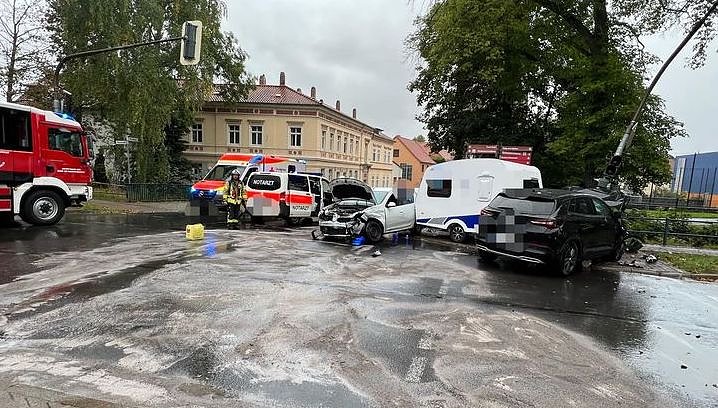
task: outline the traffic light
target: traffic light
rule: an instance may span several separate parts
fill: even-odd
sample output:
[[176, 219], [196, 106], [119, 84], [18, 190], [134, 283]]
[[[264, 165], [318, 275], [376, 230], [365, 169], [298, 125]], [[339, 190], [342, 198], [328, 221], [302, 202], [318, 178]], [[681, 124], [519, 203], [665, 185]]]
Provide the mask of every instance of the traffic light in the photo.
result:
[[188, 21], [183, 24], [182, 33], [182, 40], [180, 50], [180, 63], [183, 65], [195, 65], [199, 63], [202, 38], [202, 21]]

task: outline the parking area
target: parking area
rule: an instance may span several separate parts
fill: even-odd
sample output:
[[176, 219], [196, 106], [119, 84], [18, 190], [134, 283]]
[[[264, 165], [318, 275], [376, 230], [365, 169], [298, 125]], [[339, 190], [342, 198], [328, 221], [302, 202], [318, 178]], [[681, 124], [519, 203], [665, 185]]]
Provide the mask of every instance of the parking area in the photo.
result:
[[650, 276], [596, 271], [562, 279], [516, 263], [479, 264], [469, 246], [460, 248], [440, 238], [387, 237], [379, 246], [356, 246], [311, 240], [311, 227], [289, 229], [275, 224], [229, 232], [210, 222], [204, 241], [185, 241], [182, 218], [153, 215], [104, 216], [72, 213], [62, 224], [48, 228], [17, 227], [0, 231], [0, 253], [5, 261], [0, 270], [0, 406], [16, 406], [15, 401], [46, 401], [48, 405], [174, 407], [366, 407], [406, 406], [443, 407], [570, 406], [713, 406], [718, 398], [718, 329], [714, 317], [718, 311], [718, 286]]

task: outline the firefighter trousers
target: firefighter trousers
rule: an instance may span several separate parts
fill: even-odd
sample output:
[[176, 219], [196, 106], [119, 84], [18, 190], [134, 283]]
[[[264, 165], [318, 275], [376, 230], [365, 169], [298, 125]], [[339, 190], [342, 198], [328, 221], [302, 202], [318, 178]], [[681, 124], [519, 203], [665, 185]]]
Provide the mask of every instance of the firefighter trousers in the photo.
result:
[[238, 225], [241, 215], [246, 211], [246, 207], [243, 200], [236, 203], [227, 203], [227, 224], [229, 228], [234, 228]]

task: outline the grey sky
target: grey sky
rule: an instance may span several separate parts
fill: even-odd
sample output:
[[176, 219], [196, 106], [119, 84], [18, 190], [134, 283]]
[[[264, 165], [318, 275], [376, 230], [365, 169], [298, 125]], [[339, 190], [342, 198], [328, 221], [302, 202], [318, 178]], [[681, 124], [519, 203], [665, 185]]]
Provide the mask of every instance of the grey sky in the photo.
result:
[[[405, 88], [414, 77], [413, 63], [407, 59], [404, 41], [411, 31], [414, 16], [422, 7], [422, 1], [415, 1], [413, 6], [407, 0], [280, 0], [238, 1], [229, 1], [229, 15], [225, 27], [238, 35], [241, 45], [249, 53], [248, 69], [255, 75], [266, 74], [268, 83], [277, 84], [280, 70], [286, 73], [288, 85], [308, 93], [311, 86], [317, 86], [318, 97], [332, 106], [338, 98], [345, 113], [356, 107], [360, 119], [373, 126], [383, 128], [388, 135], [400, 134], [409, 137], [425, 133], [422, 124], [414, 119], [419, 110], [414, 96]], [[685, 125], [691, 137], [673, 141], [673, 154], [718, 150], [713, 114], [718, 113], [718, 101], [714, 79], [718, 76], [718, 59], [713, 52], [703, 69], [691, 70], [685, 66], [685, 58], [676, 61], [659, 84], [656, 92], [666, 100], [667, 110]], [[680, 32], [646, 39], [647, 48], [664, 59], [681, 39]]]

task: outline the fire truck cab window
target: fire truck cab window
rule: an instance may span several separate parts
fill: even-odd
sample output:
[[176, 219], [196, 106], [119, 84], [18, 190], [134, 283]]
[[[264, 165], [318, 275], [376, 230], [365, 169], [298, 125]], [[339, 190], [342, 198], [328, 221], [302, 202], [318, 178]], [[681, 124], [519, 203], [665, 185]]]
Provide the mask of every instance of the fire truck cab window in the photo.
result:
[[0, 108], [0, 149], [32, 151], [32, 145], [30, 121], [30, 113], [23, 111], [6, 108]]
[[48, 129], [49, 140], [48, 147], [52, 150], [62, 151], [76, 157], [82, 157], [82, 145], [80, 133], [65, 131], [58, 129]]

